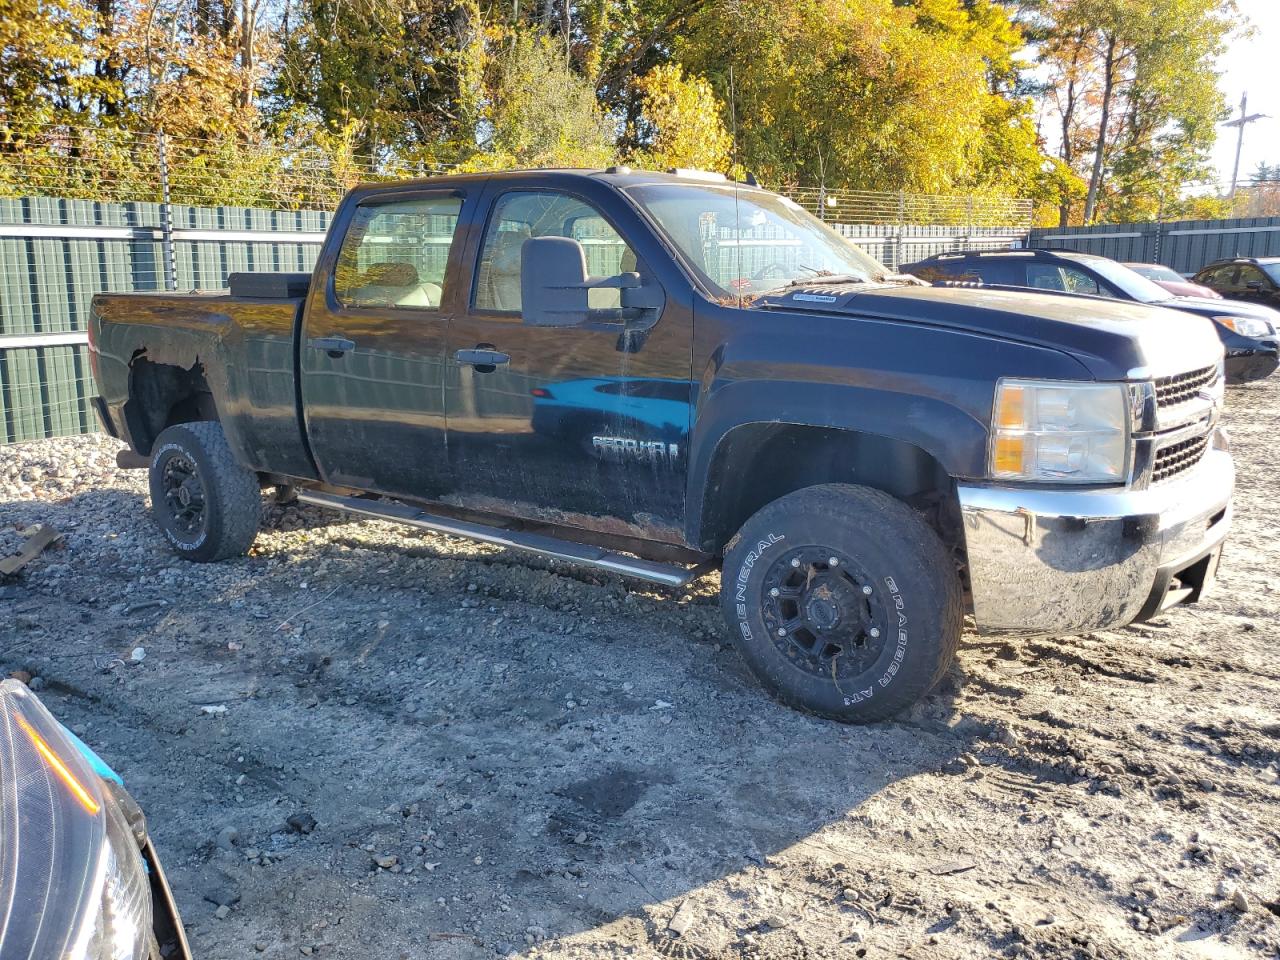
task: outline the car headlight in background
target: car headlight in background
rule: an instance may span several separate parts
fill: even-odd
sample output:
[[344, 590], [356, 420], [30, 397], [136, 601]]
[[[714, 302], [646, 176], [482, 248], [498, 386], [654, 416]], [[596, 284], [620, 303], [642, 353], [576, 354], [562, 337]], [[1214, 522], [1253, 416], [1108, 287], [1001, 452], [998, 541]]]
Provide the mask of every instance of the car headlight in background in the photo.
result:
[[1216, 316], [1212, 318], [1242, 336], [1255, 337], [1269, 336], [1272, 332], [1271, 326], [1264, 320], [1246, 317], [1226, 316]]
[[133, 830], [111, 793], [57, 722], [23, 684], [11, 680], [0, 683], [0, 957], [71, 960], [144, 960], [152, 933], [152, 905], [148, 875]]
[[1125, 385], [1001, 379], [996, 390], [990, 453], [990, 471], [993, 478], [1057, 483], [1113, 483], [1126, 481], [1128, 467], [1129, 407]]

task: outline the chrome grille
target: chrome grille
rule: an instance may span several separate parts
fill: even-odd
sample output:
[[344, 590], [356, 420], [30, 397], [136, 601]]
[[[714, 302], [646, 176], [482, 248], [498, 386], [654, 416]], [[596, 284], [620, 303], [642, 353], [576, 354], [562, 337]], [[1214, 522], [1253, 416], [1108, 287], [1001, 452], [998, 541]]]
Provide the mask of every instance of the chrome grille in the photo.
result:
[[1202, 459], [1210, 443], [1210, 434], [1186, 439], [1157, 450], [1152, 473], [1152, 483], [1158, 483], [1178, 475], [1192, 468]]
[[1157, 403], [1158, 408], [1172, 407], [1195, 398], [1200, 390], [1217, 380], [1218, 371], [1216, 365], [1185, 373], [1156, 379], [1155, 384]]

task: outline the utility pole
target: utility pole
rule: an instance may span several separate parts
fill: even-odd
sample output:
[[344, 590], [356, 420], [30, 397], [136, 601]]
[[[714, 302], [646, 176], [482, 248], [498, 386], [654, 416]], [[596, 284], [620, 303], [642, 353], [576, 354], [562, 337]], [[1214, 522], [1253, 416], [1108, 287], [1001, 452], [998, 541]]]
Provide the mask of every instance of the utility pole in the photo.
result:
[[1240, 104], [1240, 117], [1224, 124], [1226, 127], [1238, 127], [1238, 135], [1229, 198], [1234, 198], [1236, 192], [1242, 148], [1244, 130], [1246, 125], [1268, 116], [1260, 113], [1251, 115], [1247, 115], [1247, 91], [1242, 96]]

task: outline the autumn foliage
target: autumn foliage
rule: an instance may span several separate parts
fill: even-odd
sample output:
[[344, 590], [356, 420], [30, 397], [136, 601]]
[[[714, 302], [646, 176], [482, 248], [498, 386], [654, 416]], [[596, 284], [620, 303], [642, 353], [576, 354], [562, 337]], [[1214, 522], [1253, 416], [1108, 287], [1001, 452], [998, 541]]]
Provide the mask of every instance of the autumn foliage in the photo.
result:
[[177, 185], [192, 202], [288, 205], [323, 204], [354, 180], [440, 170], [552, 165], [690, 167], [749, 172], [770, 185], [1033, 197], [1064, 222], [1113, 215], [1148, 217], [1177, 202], [1182, 184], [1201, 176], [1223, 106], [1212, 65], [1230, 28], [1230, 0], [804, 0], [746, 5], [737, 0], [284, 0], [0, 0], [0, 191], [69, 190], [92, 196], [136, 196], [155, 180], [157, 135], [164, 133]]

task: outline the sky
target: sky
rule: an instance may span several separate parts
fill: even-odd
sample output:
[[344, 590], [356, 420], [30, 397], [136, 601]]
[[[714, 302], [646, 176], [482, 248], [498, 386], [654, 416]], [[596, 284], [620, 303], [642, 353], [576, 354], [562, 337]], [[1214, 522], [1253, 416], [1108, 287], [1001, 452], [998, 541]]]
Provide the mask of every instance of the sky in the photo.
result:
[[[1241, 93], [1248, 92], [1248, 113], [1264, 113], [1270, 116], [1246, 126], [1240, 166], [1240, 180], [1246, 180], [1260, 162], [1280, 165], [1280, 72], [1276, 62], [1280, 54], [1280, 0], [1236, 0], [1241, 13], [1254, 27], [1253, 37], [1232, 42], [1219, 64], [1222, 75], [1218, 84], [1238, 117]], [[1214, 164], [1223, 183], [1229, 185], [1235, 153], [1237, 128], [1222, 127], [1213, 154]]]

